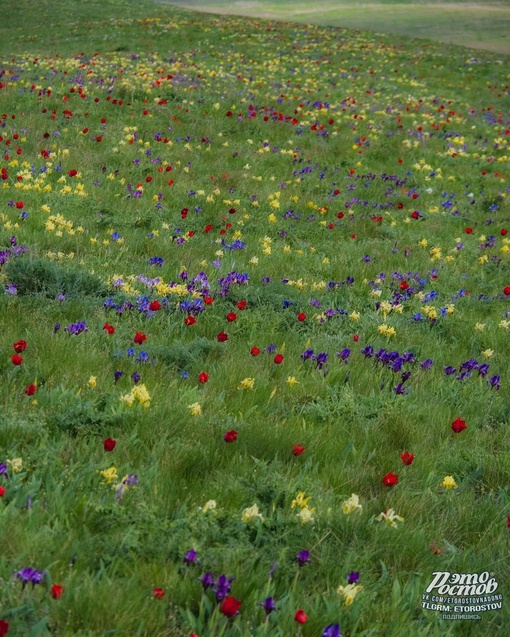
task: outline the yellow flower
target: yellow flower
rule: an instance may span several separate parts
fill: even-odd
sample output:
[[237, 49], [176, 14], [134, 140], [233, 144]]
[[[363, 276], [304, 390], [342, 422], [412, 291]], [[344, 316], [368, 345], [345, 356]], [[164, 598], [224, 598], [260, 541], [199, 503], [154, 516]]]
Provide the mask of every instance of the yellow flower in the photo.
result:
[[262, 521], [264, 519], [259, 511], [258, 506], [259, 505], [255, 504], [250, 507], [244, 509], [242, 516], [242, 521], [245, 523], [258, 518]]
[[400, 522], [404, 520], [404, 518], [396, 514], [392, 508], [390, 508], [380, 514], [376, 519], [378, 521], [383, 521], [390, 526], [397, 528], [397, 522]]
[[314, 513], [315, 509], [310, 509], [307, 507], [303, 507], [297, 517], [301, 519], [302, 524], [305, 524], [310, 522], [314, 520], [313, 515], [313, 511]]
[[255, 379], [253, 378], [249, 378], [249, 377], [242, 380], [237, 387], [237, 389], [248, 389], [252, 390], [254, 389], [254, 385]]
[[360, 317], [360, 313], [356, 311], [354, 311], [349, 315], [349, 319], [352, 321], [358, 321]]
[[298, 492], [297, 496], [296, 497], [292, 502], [291, 504], [291, 508], [298, 506], [302, 508], [307, 507], [307, 504], [310, 499], [310, 495], [309, 497], [305, 497], [305, 493], [303, 492]]
[[475, 325], [475, 329], [480, 332], [484, 330], [486, 325], [485, 323], [479, 323], [478, 321]]
[[88, 387], [93, 388], [95, 388], [97, 384], [97, 377], [91, 375], [87, 383]]
[[344, 514], [350, 514], [355, 511], [362, 511], [362, 506], [359, 501], [359, 496], [353, 493], [350, 498], [346, 500], [342, 503], [342, 509]]
[[494, 355], [494, 351], [490, 349], [485, 349], [487, 350], [482, 351], [482, 355], [487, 359], [490, 359]]
[[210, 510], [215, 510], [217, 506], [217, 504], [215, 500], [210, 500], [205, 503], [206, 504], [202, 507], [202, 511], [206, 512]]
[[10, 460], [7, 460], [7, 464], [12, 468], [13, 473], [18, 473], [22, 471], [23, 469], [23, 460], [20, 456], [19, 458], [15, 458]]
[[356, 596], [362, 589], [362, 585], [352, 583], [345, 586], [339, 586], [337, 591], [344, 599], [346, 606], [348, 606], [352, 604]]
[[301, 384], [297, 380], [295, 376], [289, 376], [286, 381], [288, 385], [293, 386], [297, 384]]
[[458, 488], [458, 486], [456, 482], [453, 477], [454, 476], [445, 476], [442, 483], [441, 484], [445, 489], [449, 490]]
[[201, 403], [196, 402], [195, 403], [188, 405], [188, 410], [189, 409], [192, 416], [197, 416], [202, 415], [202, 408], [200, 404]]
[[109, 484], [118, 479], [118, 475], [116, 467], [113, 466], [109, 468], [100, 472], [100, 475], [104, 478], [105, 478], [107, 484]]

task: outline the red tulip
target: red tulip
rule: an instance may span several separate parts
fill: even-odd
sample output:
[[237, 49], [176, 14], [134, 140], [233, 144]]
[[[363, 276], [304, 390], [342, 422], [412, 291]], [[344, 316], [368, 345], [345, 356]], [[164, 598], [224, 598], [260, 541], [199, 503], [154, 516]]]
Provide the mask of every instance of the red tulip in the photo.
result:
[[111, 438], [106, 438], [103, 443], [104, 451], [106, 452], [110, 452], [114, 450], [116, 445], [116, 440]]
[[390, 472], [384, 476], [382, 480], [382, 481], [385, 486], [393, 486], [397, 484], [398, 484], [398, 477], [395, 473]]
[[466, 422], [459, 417], [452, 423], [451, 427], [452, 429], [455, 433], [459, 433], [462, 431], [467, 428]]
[[13, 347], [16, 353], [19, 354], [25, 350], [27, 346], [27, 342], [23, 340], [19, 340], [14, 343]]
[[414, 460], [414, 454], [411, 454], [407, 451], [406, 451], [400, 455], [400, 457], [402, 461], [405, 465], [411, 465]]
[[64, 590], [62, 585], [54, 584], [53, 584], [51, 588], [51, 595], [53, 599], [59, 599], [62, 595]]
[[239, 609], [241, 605], [241, 600], [236, 600], [233, 596], [229, 596], [225, 598], [220, 607], [220, 610], [222, 614], [228, 617], [233, 617], [239, 613]]
[[298, 609], [295, 614], [294, 619], [294, 620], [300, 624], [304, 624], [308, 621], [308, 617], [305, 612], [301, 609]]

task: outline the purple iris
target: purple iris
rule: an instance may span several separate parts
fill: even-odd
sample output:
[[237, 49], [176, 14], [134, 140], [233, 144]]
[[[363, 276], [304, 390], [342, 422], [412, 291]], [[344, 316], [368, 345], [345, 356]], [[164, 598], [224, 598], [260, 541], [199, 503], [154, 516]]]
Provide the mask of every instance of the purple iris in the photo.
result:
[[184, 556], [183, 561], [187, 566], [190, 566], [199, 563], [198, 557], [196, 552], [193, 548], [186, 552]]
[[303, 550], [296, 555], [295, 560], [298, 564], [301, 567], [310, 562], [310, 554], [308, 550]]
[[212, 588], [214, 585], [214, 579], [211, 573], [209, 572], [204, 573], [202, 576], [198, 581], [200, 581], [205, 591], [208, 588]]
[[345, 348], [339, 352], [337, 352], [336, 356], [342, 360], [345, 364], [347, 364], [351, 353], [351, 351], [349, 348]]
[[228, 579], [226, 575], [221, 575], [214, 584], [213, 588], [218, 602], [223, 600], [231, 591], [231, 587], [234, 577]]
[[354, 584], [358, 582], [360, 577], [360, 573], [358, 572], [352, 571], [354, 572], [350, 572], [347, 577], [348, 583], [349, 584]]
[[45, 575], [45, 571], [40, 571], [36, 569], [30, 568], [25, 568], [15, 573], [15, 577], [22, 581], [23, 588], [30, 582], [34, 586], [41, 583]]
[[324, 630], [322, 634], [322, 637], [342, 637], [340, 630], [339, 624], [329, 624]]
[[265, 601], [258, 604], [263, 607], [267, 617], [271, 612], [272, 612], [276, 610], [276, 606], [273, 597], [268, 597], [264, 600]]

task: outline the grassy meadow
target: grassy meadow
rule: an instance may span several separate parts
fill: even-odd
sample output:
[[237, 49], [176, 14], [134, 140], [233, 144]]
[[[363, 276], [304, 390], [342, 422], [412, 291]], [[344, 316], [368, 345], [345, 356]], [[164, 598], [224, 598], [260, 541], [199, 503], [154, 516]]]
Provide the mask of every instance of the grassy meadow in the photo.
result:
[[[510, 625], [509, 555], [510, 527], [510, 58], [504, 54], [345, 28], [193, 12], [163, 4], [117, 0], [100, 2], [5, 0], [0, 25], [0, 404], [0, 635], [27, 637], [250, 637], [437, 637], [505, 635]], [[493, 606], [473, 609], [488, 587], [461, 594], [446, 613], [463, 617], [447, 620], [423, 595], [437, 572], [490, 577]]]
[[477, 2], [469, 0], [322, 0], [312, 3], [305, 0], [214, 0], [158, 0], [200, 11], [243, 15], [256, 18], [260, 17], [363, 30], [434, 40], [445, 43], [489, 50], [510, 55], [510, 4], [501, 0]]

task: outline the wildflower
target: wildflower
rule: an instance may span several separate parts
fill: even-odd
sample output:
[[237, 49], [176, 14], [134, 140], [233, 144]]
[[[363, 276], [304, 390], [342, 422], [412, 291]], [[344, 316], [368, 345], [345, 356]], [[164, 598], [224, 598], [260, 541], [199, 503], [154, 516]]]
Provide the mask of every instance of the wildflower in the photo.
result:
[[463, 420], [459, 417], [457, 417], [452, 423], [451, 427], [452, 429], [455, 433], [459, 433], [467, 428], [467, 426], [464, 420]]
[[241, 381], [237, 387], [237, 389], [248, 389], [253, 390], [254, 386], [255, 378], [253, 378], [247, 377]]
[[37, 387], [35, 384], [31, 384], [25, 387], [25, 394], [28, 396], [32, 396], [36, 393]]
[[292, 502], [291, 504], [291, 508], [298, 506], [302, 508], [307, 506], [308, 501], [310, 500], [310, 496], [306, 497], [304, 492], [298, 492], [298, 493], [296, 497]]
[[308, 616], [306, 614], [302, 609], [298, 609], [295, 614], [294, 619], [297, 623], [301, 624], [305, 624], [308, 620]]
[[217, 601], [223, 601], [229, 592], [230, 592], [232, 583], [234, 581], [234, 577], [228, 579], [226, 575], [221, 575], [218, 579], [213, 586], [215, 593]]
[[44, 577], [45, 573], [32, 568], [25, 568], [15, 573], [15, 577], [21, 580], [23, 589], [24, 589], [27, 583], [31, 582], [33, 586], [40, 584]]
[[107, 484], [109, 484], [118, 479], [118, 475], [116, 467], [113, 466], [109, 468], [99, 472], [101, 476], [105, 479]]
[[401, 461], [402, 459], [403, 464], [407, 465], [411, 465], [414, 460], [414, 454], [411, 454], [407, 451], [406, 451], [400, 455]]
[[499, 390], [500, 388], [500, 375], [495, 375], [488, 379], [487, 382], [488, 386], [492, 389]]
[[315, 510], [314, 508], [310, 509], [307, 507], [303, 507], [299, 513], [298, 512], [297, 516], [303, 524], [306, 524], [314, 520], [313, 513]]
[[276, 606], [273, 597], [268, 597], [264, 600], [265, 601], [258, 604], [263, 607], [267, 617], [271, 612], [272, 612], [276, 610]]
[[458, 485], [454, 479], [453, 476], [445, 476], [441, 484], [446, 490], [449, 490], [458, 488]]
[[232, 617], [238, 614], [242, 601], [235, 599], [232, 595], [225, 598], [220, 607], [220, 612], [227, 617]]
[[9, 628], [10, 624], [4, 620], [2, 619], [0, 619], [0, 637], [4, 637], [9, 632]]
[[140, 332], [136, 332], [135, 337], [134, 335], [133, 341], [137, 344], [141, 345], [147, 338], [147, 337], [144, 333]]
[[382, 480], [382, 481], [385, 486], [393, 486], [397, 484], [398, 484], [398, 477], [395, 473], [390, 472], [384, 476]]
[[237, 317], [237, 315], [233, 312], [229, 312], [226, 316], [226, 320], [229, 322], [233, 322], [236, 321]]
[[202, 508], [202, 511], [205, 512], [212, 510], [215, 510], [217, 506], [217, 504], [215, 500], [208, 500]]
[[166, 594], [164, 590], [162, 588], [158, 587], [154, 587], [152, 592], [152, 596], [156, 599], [162, 599], [165, 595]]
[[13, 347], [15, 352], [18, 354], [22, 353], [26, 349], [27, 345], [26, 341], [22, 340], [19, 340], [14, 343]]
[[351, 494], [351, 497], [346, 500], [342, 503], [342, 510], [344, 514], [348, 515], [355, 511], [362, 511], [362, 506], [359, 501], [359, 496], [355, 494]]
[[97, 384], [97, 377], [95, 376], [90, 376], [90, 377], [87, 383], [88, 387], [93, 388], [95, 388]]
[[340, 630], [339, 624], [330, 624], [323, 630], [322, 637], [342, 637]]
[[19, 355], [16, 354], [11, 357], [11, 359], [12, 363], [16, 366], [20, 366], [21, 365], [23, 361], [23, 357]]
[[279, 364], [281, 364], [284, 359], [284, 356], [281, 354], [277, 354], [274, 358], [274, 363]]
[[197, 322], [195, 317], [191, 315], [189, 315], [185, 318], [184, 322], [186, 326], [194, 325]]
[[116, 440], [111, 438], [106, 438], [103, 443], [103, 447], [105, 452], [110, 452], [114, 450], [116, 445]]
[[486, 359], [490, 359], [494, 355], [494, 351], [491, 349], [487, 349], [483, 351], [482, 350], [482, 354]]
[[300, 384], [298, 380], [297, 380], [295, 376], [289, 376], [286, 381], [289, 386], [293, 386], [297, 384]]
[[293, 445], [292, 452], [294, 456], [298, 456], [302, 454], [305, 450], [305, 447], [299, 444], [295, 444], [297, 445]]
[[224, 441], [228, 443], [233, 442], [237, 440], [238, 432], [234, 430], [229, 430], [231, 431], [227, 431], [224, 435]]
[[7, 464], [12, 468], [13, 473], [20, 473], [23, 469], [23, 461], [21, 457], [17, 458], [15, 458], [11, 460], [7, 460]]
[[190, 566], [199, 563], [198, 557], [196, 552], [193, 548], [186, 552], [184, 556], [183, 561], [187, 566]]
[[339, 586], [337, 591], [343, 598], [346, 605], [347, 606], [351, 605], [357, 595], [362, 589], [362, 585], [350, 583], [345, 586]]
[[192, 416], [198, 416], [202, 415], [202, 408], [200, 404], [201, 403], [196, 402], [195, 403], [188, 405], [188, 410], [189, 409]]
[[227, 339], [228, 341], [228, 335], [223, 331], [219, 333], [216, 338], [218, 342], [225, 342]]
[[54, 599], [59, 599], [62, 595], [64, 590], [62, 585], [54, 584], [53, 584], [50, 590], [51, 596]]
[[302, 322], [306, 320], [306, 318], [307, 318], [305, 313], [302, 312], [297, 315], [297, 317], [298, 321]]
[[380, 514], [376, 519], [378, 521], [383, 521], [390, 526], [397, 528], [397, 522], [400, 522], [404, 520], [404, 518], [396, 514], [394, 510], [391, 508]]
[[205, 372], [201, 372], [198, 376], [198, 381], [202, 384], [204, 384], [208, 382], [209, 378], [209, 374]]
[[106, 322], [103, 327], [102, 329], [105, 331], [106, 331], [111, 335], [115, 333], [115, 328], [107, 322]]
[[255, 519], [265, 520], [259, 511], [258, 506], [259, 505], [255, 504], [250, 507], [244, 509], [242, 516], [242, 521], [245, 523]]
[[350, 572], [347, 577], [348, 583], [349, 584], [357, 583], [359, 581], [360, 573], [358, 572], [353, 572]]
[[200, 577], [198, 581], [200, 581], [205, 591], [208, 588], [212, 588], [214, 585], [214, 578], [213, 578], [211, 573], [210, 572], [206, 572], [205, 574]]
[[251, 348], [250, 353], [254, 357], [259, 355], [260, 353], [260, 349], [255, 346]]
[[304, 550], [300, 552], [295, 556], [295, 560], [298, 564], [301, 567], [310, 562], [310, 555], [308, 550]]

